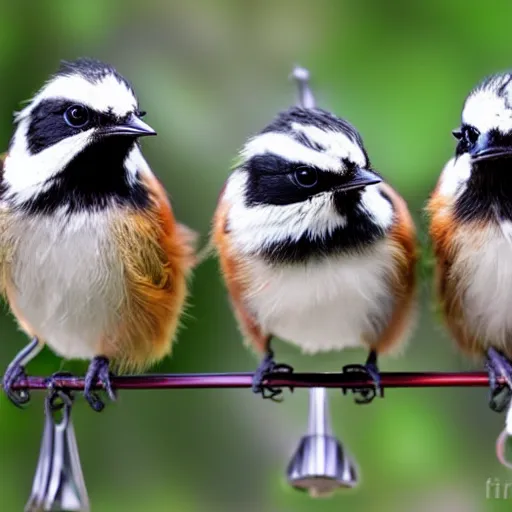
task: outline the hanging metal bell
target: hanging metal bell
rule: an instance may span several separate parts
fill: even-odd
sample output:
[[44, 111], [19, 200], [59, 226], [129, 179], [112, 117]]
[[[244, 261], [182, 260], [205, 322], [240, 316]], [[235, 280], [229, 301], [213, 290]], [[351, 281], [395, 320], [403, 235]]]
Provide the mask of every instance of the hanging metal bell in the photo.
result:
[[[30, 498], [25, 508], [25, 512], [45, 512], [49, 511], [72, 512], [90, 512], [90, 507], [80, 462], [77, 444], [71, 418], [72, 399], [68, 394], [59, 391], [50, 393], [47, 397], [45, 403], [45, 418], [44, 429], [39, 458]], [[62, 400], [62, 418], [59, 423], [55, 418], [56, 410], [54, 401], [57, 396]]]
[[287, 471], [288, 481], [294, 488], [307, 491], [313, 497], [327, 497], [339, 488], [351, 488], [358, 484], [358, 472], [352, 458], [347, 454], [342, 445], [332, 434], [329, 415], [326, 388], [310, 388], [309, 424], [308, 434], [301, 439], [299, 446], [289, 464]]

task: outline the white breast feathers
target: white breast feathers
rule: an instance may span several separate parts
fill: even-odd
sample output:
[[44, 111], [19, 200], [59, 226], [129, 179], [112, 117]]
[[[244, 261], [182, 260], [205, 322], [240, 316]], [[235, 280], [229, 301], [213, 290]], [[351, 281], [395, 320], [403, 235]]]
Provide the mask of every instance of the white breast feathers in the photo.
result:
[[15, 248], [10, 273], [13, 289], [9, 294], [9, 300], [26, 323], [37, 332], [54, 351], [67, 358], [89, 358], [97, 354], [97, 348], [100, 341], [110, 331], [117, 321], [124, 298], [124, 285], [122, 264], [118, 257], [112, 238], [109, 234], [109, 216], [107, 212], [67, 214], [60, 212], [51, 216], [19, 216], [10, 223], [9, 236]]
[[[460, 247], [452, 268], [453, 275], [459, 283], [459, 292], [462, 298], [465, 320], [472, 331], [484, 344], [488, 343], [505, 345], [510, 340], [509, 336], [512, 331], [512, 316], [509, 308], [512, 303], [512, 268], [510, 264], [512, 257], [512, 222], [503, 222], [499, 224], [492, 224], [483, 231], [459, 237]], [[464, 240], [467, 245], [463, 246]]]
[[394, 303], [390, 283], [394, 270], [394, 262], [389, 242], [384, 240], [377, 243], [364, 254], [335, 256], [319, 261], [299, 265], [272, 267], [260, 259], [255, 259], [248, 265], [252, 284], [246, 300], [249, 307], [264, 331], [300, 346], [305, 353], [310, 353], [362, 346], [366, 342], [374, 341], [390, 320]]

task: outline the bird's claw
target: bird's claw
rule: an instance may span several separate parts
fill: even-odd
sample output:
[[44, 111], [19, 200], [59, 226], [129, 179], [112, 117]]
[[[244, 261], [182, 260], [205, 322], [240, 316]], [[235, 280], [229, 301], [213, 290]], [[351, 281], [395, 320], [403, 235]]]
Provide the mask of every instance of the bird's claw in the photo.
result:
[[21, 408], [30, 401], [30, 393], [28, 389], [13, 389], [16, 384], [25, 381], [27, 377], [24, 367], [19, 364], [14, 364], [8, 367], [3, 378], [2, 384], [4, 391], [11, 402], [18, 407]]
[[[500, 352], [492, 348], [487, 351], [486, 368], [489, 375], [489, 385], [490, 389], [489, 406], [493, 411], [500, 413], [504, 411], [508, 406], [512, 397], [512, 362]], [[505, 379], [505, 384], [498, 383], [501, 376]]]
[[84, 396], [87, 401], [93, 410], [100, 413], [105, 407], [105, 403], [101, 400], [99, 396], [93, 389], [94, 385], [98, 382], [102, 384], [107, 394], [111, 401], [115, 401], [117, 397], [112, 385], [109, 359], [102, 356], [97, 356], [91, 361], [85, 377]]
[[[270, 386], [266, 386], [262, 383], [270, 373], [293, 373], [294, 369], [290, 365], [284, 364], [277, 364], [274, 360], [274, 355], [272, 351], [268, 351], [266, 355], [262, 361], [254, 374], [252, 389], [255, 394], [260, 394], [263, 399], [269, 399], [275, 402], [282, 402], [282, 389], [275, 388]], [[289, 389], [293, 392], [293, 388]]]
[[366, 365], [356, 364], [347, 365], [342, 368], [342, 373], [361, 374], [361, 380], [371, 379], [373, 383], [373, 387], [359, 388], [343, 388], [343, 395], [350, 391], [356, 396], [355, 403], [360, 404], [369, 404], [378, 396], [382, 398], [384, 397], [384, 391], [381, 385], [381, 379], [378, 367], [373, 363], [366, 363]]

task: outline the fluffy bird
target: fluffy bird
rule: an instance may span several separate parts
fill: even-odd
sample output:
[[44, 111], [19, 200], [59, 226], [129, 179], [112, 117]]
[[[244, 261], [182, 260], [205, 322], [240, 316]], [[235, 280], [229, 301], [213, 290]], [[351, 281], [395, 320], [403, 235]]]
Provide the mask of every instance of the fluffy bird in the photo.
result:
[[477, 358], [485, 358], [491, 386], [491, 408], [501, 408], [496, 400], [501, 388], [497, 381], [503, 376], [508, 386], [512, 388], [512, 317], [510, 310], [512, 303], [512, 181], [509, 174], [512, 164], [512, 73], [491, 75], [471, 91], [463, 106], [461, 126], [452, 133], [457, 140], [455, 155], [445, 166], [427, 206], [431, 221], [430, 234], [435, 252], [437, 273], [437, 290], [447, 324], [459, 347], [468, 354]]
[[0, 172], [0, 288], [21, 328], [33, 340], [10, 364], [4, 376], [3, 386], [10, 399], [19, 405], [29, 400], [28, 390], [16, 391], [12, 387], [25, 377], [25, 366], [45, 344], [63, 358], [91, 359], [85, 380], [84, 396], [96, 411], [105, 405], [92, 389], [99, 380], [112, 398], [116, 397], [111, 384], [110, 361], [119, 369], [141, 370], [169, 353], [187, 292], [186, 278], [194, 262], [193, 233], [176, 221], [164, 190], [143, 157], [138, 138], [157, 134], [145, 121], [132, 85], [110, 65], [91, 59], [80, 59], [74, 62], [63, 62], [60, 68], [15, 118], [16, 127]]
[[254, 376], [253, 391], [269, 398], [276, 396], [277, 390], [265, 389], [262, 381], [269, 372], [293, 370], [288, 365], [276, 365], [270, 339], [277, 337], [298, 346], [306, 355], [360, 346], [370, 351], [364, 369], [379, 389], [378, 355], [396, 349], [407, 333], [414, 315], [416, 246], [414, 225], [405, 202], [372, 167], [359, 132], [346, 121], [314, 105], [306, 70], [298, 69], [294, 73], [299, 85], [302, 105], [282, 112], [265, 128], [245, 144], [239, 162], [223, 188], [214, 217], [212, 241], [219, 255], [221, 268], [236, 316], [247, 340], [263, 358]]

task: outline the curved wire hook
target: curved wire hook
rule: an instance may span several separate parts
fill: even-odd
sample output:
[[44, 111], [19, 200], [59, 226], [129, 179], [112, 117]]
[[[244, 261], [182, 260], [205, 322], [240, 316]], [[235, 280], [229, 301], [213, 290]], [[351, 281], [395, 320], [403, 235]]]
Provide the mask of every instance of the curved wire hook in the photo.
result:
[[509, 406], [508, 411], [506, 416], [505, 427], [498, 437], [496, 441], [496, 454], [498, 459], [502, 465], [509, 469], [512, 469], [512, 462], [507, 457], [507, 445], [509, 442], [509, 440], [512, 436], [512, 404], [509, 400]]
[[[45, 399], [45, 412], [47, 416], [52, 418], [55, 425], [64, 429], [68, 426], [70, 418], [72, 405], [73, 405], [73, 396], [71, 390], [59, 389], [55, 389], [54, 379], [50, 378], [47, 382], [48, 393]], [[60, 422], [56, 420], [56, 413], [62, 409], [62, 418]]]

